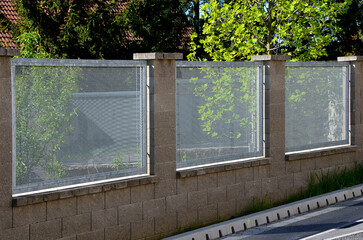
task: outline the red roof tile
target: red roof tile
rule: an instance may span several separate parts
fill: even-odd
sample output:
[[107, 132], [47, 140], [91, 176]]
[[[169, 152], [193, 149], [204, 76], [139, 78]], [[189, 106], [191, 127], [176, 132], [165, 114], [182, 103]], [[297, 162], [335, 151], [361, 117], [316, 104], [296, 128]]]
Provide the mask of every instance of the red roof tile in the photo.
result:
[[[18, 19], [14, 4], [13, 4], [12, 0], [0, 0], [0, 10], [4, 15], [4, 16], [12, 22], [15, 23]], [[0, 45], [4, 47], [13, 48], [17, 47], [16, 46], [15, 42], [13, 41], [11, 33], [10, 33], [7, 31], [0, 31]]]

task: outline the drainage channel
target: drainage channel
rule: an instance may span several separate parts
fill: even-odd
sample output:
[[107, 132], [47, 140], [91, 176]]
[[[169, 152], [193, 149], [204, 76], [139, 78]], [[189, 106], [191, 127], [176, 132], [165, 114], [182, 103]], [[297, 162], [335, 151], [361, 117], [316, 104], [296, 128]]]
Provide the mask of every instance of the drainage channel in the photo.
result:
[[346, 189], [340, 190], [303, 200], [284, 205], [260, 212], [227, 221], [202, 228], [167, 238], [164, 240], [212, 240], [224, 237], [238, 232], [242, 232], [250, 229], [257, 228], [260, 226], [275, 222], [312, 211], [317, 209], [322, 208], [359, 197], [363, 195], [363, 184]]

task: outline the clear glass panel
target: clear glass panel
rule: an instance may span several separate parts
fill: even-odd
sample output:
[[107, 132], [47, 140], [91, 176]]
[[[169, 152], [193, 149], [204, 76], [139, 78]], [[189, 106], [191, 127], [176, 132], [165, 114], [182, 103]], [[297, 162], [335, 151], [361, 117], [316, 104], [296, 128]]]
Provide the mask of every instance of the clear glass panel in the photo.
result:
[[16, 110], [16, 174], [14, 194], [68, 185], [146, 173], [146, 164], [144, 140], [144, 134], [145, 130], [143, 108], [142, 67], [76, 67], [44, 66], [15, 66], [16, 78], [15, 82], [16, 96], [15, 100]]
[[225, 67], [177, 67], [177, 167], [180, 168], [239, 159], [252, 157], [261, 156], [263, 147], [262, 142], [262, 106], [261, 67], [230, 67]]
[[308, 67], [286, 67], [286, 105], [286, 150], [287, 152], [345, 144], [349, 144], [349, 97], [347, 73], [347, 67], [336, 67], [332, 66], [328, 67], [315, 67], [312, 65]]

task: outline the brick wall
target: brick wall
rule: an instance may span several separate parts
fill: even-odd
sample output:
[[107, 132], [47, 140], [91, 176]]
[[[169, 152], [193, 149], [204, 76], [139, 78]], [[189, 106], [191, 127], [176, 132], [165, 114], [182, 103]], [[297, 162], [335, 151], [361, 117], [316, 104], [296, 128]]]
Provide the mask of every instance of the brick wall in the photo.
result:
[[341, 61], [350, 61], [352, 68], [352, 121], [353, 141], [351, 146], [305, 153], [285, 155], [284, 80], [286, 58], [279, 56], [260, 56], [253, 59], [257, 61], [263, 61], [265, 65], [266, 81], [265, 89], [266, 99], [266, 114], [265, 124], [266, 142], [265, 157], [258, 159], [180, 171], [176, 171], [175, 108], [175, 60], [181, 58], [181, 54], [135, 54], [134, 59], [147, 59], [149, 68], [148, 75], [149, 81], [148, 136], [150, 172], [149, 176], [73, 189], [12, 199], [11, 190], [12, 169], [11, 136], [11, 100], [10, 57], [17, 54], [0, 48], [0, 176], [1, 180], [0, 191], [0, 239], [156, 239], [173, 234], [180, 230], [236, 216], [255, 200], [266, 196], [273, 201], [282, 199], [305, 188], [308, 184], [309, 174], [314, 173], [326, 172], [338, 167], [352, 167], [357, 162], [361, 162], [363, 146], [362, 135], [363, 131], [362, 118], [363, 102], [361, 98], [363, 71], [363, 59], [359, 57], [342, 58]]

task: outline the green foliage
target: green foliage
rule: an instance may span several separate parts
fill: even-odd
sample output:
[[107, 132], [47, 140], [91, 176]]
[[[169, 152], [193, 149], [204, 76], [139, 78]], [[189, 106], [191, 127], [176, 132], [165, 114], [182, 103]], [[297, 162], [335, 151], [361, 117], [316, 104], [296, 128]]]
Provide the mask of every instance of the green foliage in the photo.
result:
[[353, 0], [348, 9], [345, 13], [337, 15], [339, 19], [342, 19], [337, 23], [342, 31], [335, 34], [332, 41], [327, 49], [328, 56], [323, 58], [323, 60], [336, 60], [340, 56], [350, 56], [348, 55], [357, 56], [363, 56], [363, 1], [361, 0]]
[[41, 38], [39, 34], [35, 32], [27, 32], [22, 34], [17, 38], [17, 42], [19, 46], [20, 44], [20, 56], [18, 57], [27, 58], [51, 58], [50, 54], [46, 52], [44, 48], [41, 44]]
[[183, 50], [187, 39], [183, 37], [184, 26], [188, 26], [188, 20], [181, 8], [178, 0], [133, 0], [126, 2], [119, 0], [104, 1], [100, 0], [85, 0], [73, 1], [59, 0], [55, 1], [51, 0], [38, 1], [20, 0], [15, 3], [20, 20], [15, 24], [10, 23], [6, 25], [12, 32], [13, 36], [17, 37], [26, 32], [38, 32], [43, 49], [53, 57], [58, 58], [109, 59], [132, 59], [133, 52], [164, 51], [177, 51]]
[[202, 58], [218, 61], [224, 60], [229, 61], [240, 59], [250, 59], [250, 55], [267, 54], [290, 54], [294, 59], [303, 60], [311, 60], [316, 59], [321, 56], [326, 55], [326, 51], [325, 47], [332, 41], [332, 37], [336, 32], [340, 30], [337, 24], [338, 20], [338, 15], [345, 12], [351, 1], [337, 2], [339, 1], [317, 0], [304, 1], [296, 0], [291, 1], [283, 0], [274, 0], [252, 1], [238, 0], [227, 3], [221, 3], [216, 0], [212, 0], [203, 6], [203, 15], [205, 22], [203, 26], [203, 36], [200, 42], [193, 40], [198, 37], [196, 33], [192, 36], [191, 53], [188, 57], [189, 61], [201, 58], [196, 54], [199, 48], [203, 48], [207, 55]]
[[129, 163], [127, 162], [126, 161], [124, 156], [121, 156], [121, 154], [118, 154], [117, 157], [112, 160], [113, 166], [111, 167], [117, 170], [119, 170], [129, 168]]
[[132, 43], [132, 51], [139, 52], [159, 52], [186, 51], [185, 27], [189, 26], [187, 17], [183, 11], [182, 4], [179, 0], [130, 0], [123, 12], [126, 25], [130, 34], [139, 40]]
[[[73, 128], [69, 123], [72, 117], [76, 115], [76, 109], [70, 109], [69, 105], [72, 95], [77, 89], [77, 79], [80, 72], [78, 68], [60, 67], [35, 67], [23, 67], [17, 69], [16, 86], [16, 152], [17, 156], [16, 179], [18, 185], [32, 182], [34, 177], [34, 171], [45, 171], [50, 179], [60, 178], [66, 175], [65, 169], [62, 163], [57, 160], [57, 151], [60, 149], [65, 137], [71, 132]], [[28, 54], [25, 50], [23, 53]]]

